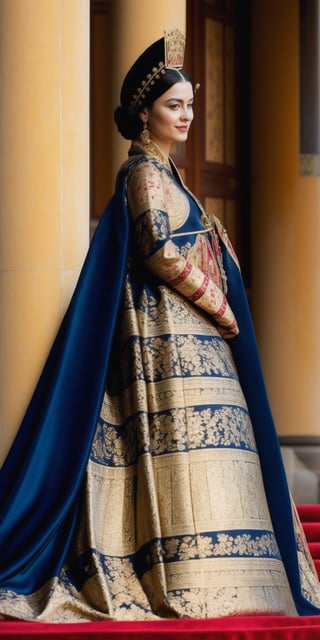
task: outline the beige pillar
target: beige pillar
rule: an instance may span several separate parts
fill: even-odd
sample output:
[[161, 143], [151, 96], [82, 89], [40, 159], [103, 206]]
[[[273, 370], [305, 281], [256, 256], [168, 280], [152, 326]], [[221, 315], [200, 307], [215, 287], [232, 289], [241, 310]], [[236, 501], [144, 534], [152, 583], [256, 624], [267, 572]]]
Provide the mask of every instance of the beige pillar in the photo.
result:
[[320, 178], [299, 176], [299, 0], [256, 0], [252, 4], [252, 66], [251, 70], [252, 92], [251, 116], [252, 166], [253, 312], [270, 400], [279, 435], [320, 435], [320, 337], [319, 328], [320, 306]]
[[[115, 108], [119, 103], [120, 88], [125, 75], [133, 63], [143, 50], [153, 42], [161, 37], [165, 32], [178, 27], [184, 34], [186, 30], [186, 0], [162, 0], [158, 2], [147, 0], [112, 0], [113, 40], [113, 61], [111, 69], [112, 100], [113, 104], [112, 115]], [[112, 128], [113, 136], [113, 171], [114, 177], [121, 163], [126, 157], [129, 144], [121, 138], [114, 124]]]
[[0, 103], [0, 304], [1, 312], [0, 335], [0, 455], [2, 459], [15, 434], [72, 291], [88, 246], [89, 230], [89, 0], [0, 0], [0, 68], [1, 86]]

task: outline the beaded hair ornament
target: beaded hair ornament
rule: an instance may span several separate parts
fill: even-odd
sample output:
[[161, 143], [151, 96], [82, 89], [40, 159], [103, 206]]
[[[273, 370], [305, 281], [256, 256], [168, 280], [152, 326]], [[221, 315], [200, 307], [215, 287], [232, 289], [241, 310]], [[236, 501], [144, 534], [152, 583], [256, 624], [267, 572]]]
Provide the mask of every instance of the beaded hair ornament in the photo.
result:
[[164, 32], [164, 53], [165, 61], [159, 61], [158, 66], [153, 66], [150, 72], [137, 88], [130, 102], [130, 110], [134, 111], [137, 107], [141, 106], [148, 92], [150, 92], [151, 88], [161, 76], [165, 74], [166, 69], [174, 69], [178, 70], [183, 67], [185, 44], [185, 37], [179, 29], [176, 29], [168, 33]]

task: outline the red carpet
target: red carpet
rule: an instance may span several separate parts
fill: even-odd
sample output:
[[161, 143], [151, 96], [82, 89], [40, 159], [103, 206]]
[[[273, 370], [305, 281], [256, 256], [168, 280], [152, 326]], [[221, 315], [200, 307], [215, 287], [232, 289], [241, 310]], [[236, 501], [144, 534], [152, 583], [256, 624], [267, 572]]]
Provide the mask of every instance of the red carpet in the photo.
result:
[[[320, 616], [297, 617], [259, 616], [232, 617], [202, 620], [189, 620], [137, 622], [93, 622], [74, 624], [51, 624], [16, 622], [0, 622], [0, 636], [2, 640], [24, 639], [29, 640], [63, 640], [127, 640], [147, 640], [153, 638], [157, 640], [235, 640], [320, 640]], [[298, 509], [310, 548], [320, 578], [320, 505], [300, 505]]]
[[320, 616], [313, 617], [255, 617], [223, 618], [211, 620], [189, 620], [142, 622], [108, 622], [54, 625], [54, 624], [8, 622], [0, 623], [0, 633], [1, 639], [8, 640], [20, 639], [37, 640], [114, 640], [148, 640], [154, 638], [154, 640], [274, 640], [320, 640]]

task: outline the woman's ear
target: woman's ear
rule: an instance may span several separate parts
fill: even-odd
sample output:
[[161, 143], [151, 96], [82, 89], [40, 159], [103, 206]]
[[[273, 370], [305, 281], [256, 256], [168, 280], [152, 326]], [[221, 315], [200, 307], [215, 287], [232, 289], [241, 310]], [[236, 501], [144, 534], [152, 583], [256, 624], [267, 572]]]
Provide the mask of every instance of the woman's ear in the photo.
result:
[[142, 121], [146, 123], [147, 121], [148, 116], [148, 112], [147, 108], [145, 108], [138, 113], [139, 117]]

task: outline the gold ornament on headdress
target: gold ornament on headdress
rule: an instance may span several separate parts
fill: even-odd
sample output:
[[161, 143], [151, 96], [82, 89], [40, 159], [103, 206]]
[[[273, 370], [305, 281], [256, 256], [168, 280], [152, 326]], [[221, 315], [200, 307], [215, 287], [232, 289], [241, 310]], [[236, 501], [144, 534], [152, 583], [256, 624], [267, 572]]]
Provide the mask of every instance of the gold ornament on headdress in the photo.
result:
[[165, 31], [164, 41], [165, 39], [165, 68], [181, 69], [183, 67], [185, 44], [185, 37], [179, 29], [176, 29], [167, 34]]
[[146, 79], [143, 80], [137, 89], [130, 104], [130, 109], [133, 110], [138, 106], [142, 106], [143, 101], [146, 97], [146, 93], [150, 92], [151, 88], [160, 77], [164, 74], [166, 69], [181, 69], [183, 65], [185, 45], [185, 37], [179, 29], [176, 29], [172, 31], [164, 34], [164, 49], [165, 61], [159, 61], [158, 65], [153, 67], [150, 74], [148, 72]]

